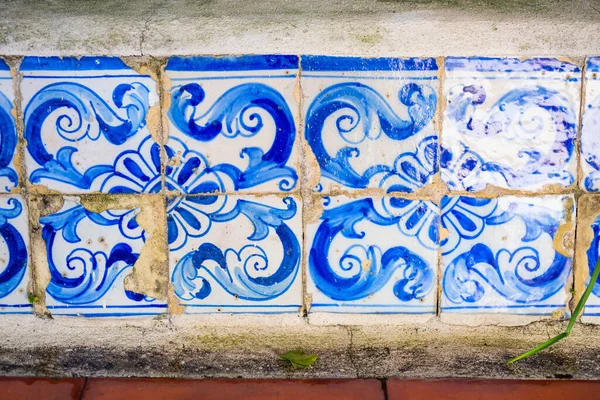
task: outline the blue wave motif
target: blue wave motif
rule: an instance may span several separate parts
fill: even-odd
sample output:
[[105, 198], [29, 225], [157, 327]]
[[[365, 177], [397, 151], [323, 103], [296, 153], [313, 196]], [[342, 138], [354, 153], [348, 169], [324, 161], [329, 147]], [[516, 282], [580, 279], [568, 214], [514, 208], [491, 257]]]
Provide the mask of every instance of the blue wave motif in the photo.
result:
[[[411, 83], [404, 85], [400, 90], [398, 96], [401, 103], [406, 106], [409, 119], [405, 120], [398, 116], [386, 100], [372, 88], [359, 83], [340, 83], [329, 87], [321, 92], [312, 102], [307, 112], [305, 136], [320, 165], [322, 175], [352, 188], [367, 188], [372, 177], [380, 173], [394, 172], [400, 174], [400, 170], [396, 171], [390, 166], [379, 164], [368, 168], [362, 175], [353, 169], [349, 158], [361, 156], [356, 145], [367, 139], [376, 140], [383, 133], [393, 140], [399, 141], [412, 137], [430, 123], [435, 113], [437, 101], [435, 90], [429, 86], [421, 86]], [[342, 147], [333, 157], [328, 153], [323, 143], [323, 128], [327, 120], [337, 115], [335, 122], [339, 136], [351, 146]], [[353, 140], [348, 136], [357, 129], [362, 129], [362, 136]], [[379, 125], [379, 130], [373, 128]]]
[[145, 124], [145, 119], [149, 106], [149, 88], [138, 82], [129, 84], [119, 84], [113, 91], [112, 99], [115, 106], [125, 111], [126, 118], [121, 117], [97, 94], [85, 86], [75, 83], [57, 83], [48, 85], [35, 94], [25, 109], [25, 137], [30, 155], [42, 167], [31, 172], [29, 178], [32, 183], [37, 183], [44, 178], [66, 183], [81, 189], [89, 189], [93, 181], [99, 176], [112, 170], [111, 165], [96, 165], [81, 173], [73, 166], [72, 157], [78, 148], [70, 146], [61, 147], [57, 154], [53, 155], [47, 152], [42, 135], [42, 129], [46, 120], [54, 117], [56, 132], [63, 140], [73, 143], [86, 138], [96, 142], [102, 134], [111, 144], [120, 145], [137, 133]]
[[[140, 255], [134, 252], [129, 244], [121, 242], [112, 247], [108, 255], [102, 251], [95, 252], [83, 247], [76, 247], [67, 255], [64, 264], [69, 271], [76, 271], [77, 277], [63, 276], [55, 263], [53, 250], [59, 232], [66, 243], [80, 243], [81, 239], [76, 231], [80, 222], [86, 218], [101, 226], [119, 225], [121, 233], [125, 235], [127, 226], [131, 220], [129, 212], [115, 213], [108, 212], [96, 213], [86, 210], [80, 204], [67, 210], [41, 218], [39, 222], [43, 225], [42, 236], [45, 241], [51, 278], [46, 290], [53, 298], [66, 304], [75, 305], [90, 304], [102, 299], [111, 288], [119, 276], [124, 272], [132, 268]], [[125, 290], [125, 295], [133, 301], [152, 300], [143, 295]]]
[[11, 208], [0, 208], [0, 235], [4, 241], [8, 251], [8, 263], [4, 270], [0, 272], [0, 298], [6, 297], [16, 289], [22, 281], [26, 272], [28, 258], [26, 245], [21, 235], [16, 228], [9, 223], [9, 220], [21, 215], [22, 211], [22, 205], [17, 199], [11, 198], [7, 201]]
[[168, 115], [172, 123], [182, 132], [192, 138], [201, 142], [211, 141], [220, 135], [233, 139], [238, 136], [253, 137], [261, 131], [264, 125], [259, 109], [268, 113], [273, 120], [276, 128], [274, 141], [269, 149], [265, 151], [259, 147], [248, 147], [243, 149], [240, 156], [248, 158], [249, 166], [243, 171], [231, 164], [225, 163], [218, 164], [211, 167], [212, 172], [227, 174], [231, 179], [235, 190], [247, 189], [272, 180], [281, 179], [279, 186], [281, 190], [288, 191], [295, 187], [297, 179], [295, 169], [285, 166], [292, 152], [296, 133], [293, 115], [284, 98], [275, 90], [267, 85], [255, 83], [242, 84], [228, 90], [202, 115], [196, 116], [196, 107], [205, 99], [205, 92], [199, 84], [192, 83], [172, 88], [171, 105]]
[[[457, 304], [464, 302], [475, 303], [485, 295], [485, 285], [489, 286], [504, 298], [517, 303], [530, 304], [547, 299], [563, 288], [571, 269], [571, 260], [550, 248], [554, 255], [551, 264], [543, 269], [537, 248], [523, 245], [512, 252], [502, 247], [495, 255], [488, 246], [482, 243], [477, 243], [468, 250], [454, 257], [445, 270], [443, 281], [443, 290], [446, 297], [450, 302]], [[443, 255], [448, 255], [454, 252], [463, 239], [474, 240], [479, 237], [487, 226], [497, 226], [507, 223], [516, 217], [524, 221], [525, 231], [521, 239], [524, 244], [533, 242], [543, 235], [553, 238], [559, 228], [563, 216], [562, 211], [523, 202], [512, 202], [502, 211], [497, 210], [497, 199], [480, 199], [460, 197], [445, 197], [442, 201], [442, 226], [450, 231], [447, 239], [442, 242]]]
[[532, 304], [549, 298], [563, 288], [570, 273], [570, 259], [556, 252], [550, 266], [536, 276], [530, 276], [540, 269], [541, 265], [538, 251], [532, 247], [520, 247], [511, 253], [506, 249], [500, 249], [495, 256], [487, 245], [479, 243], [475, 245], [468, 251], [453, 259], [445, 271], [443, 281], [443, 290], [446, 297], [452, 303], [459, 304], [464, 302], [473, 303], [481, 299], [485, 293], [485, 288], [480, 281], [484, 282], [506, 299], [521, 304]]
[[[588, 260], [588, 264], [589, 276], [591, 277], [595, 268], [595, 265], [598, 260], [600, 255], [599, 251], [600, 241], [600, 217], [596, 217], [596, 218], [592, 224], [591, 227], [593, 231], [594, 235], [593, 239], [587, 251], [586, 252]], [[600, 285], [595, 285], [591, 292], [596, 296], [600, 297]], [[588, 286], [589, 284], [590, 278], [588, 278]]]
[[[573, 153], [577, 125], [576, 116], [568, 100], [557, 91], [539, 86], [532, 86], [511, 90], [497, 101], [489, 110], [486, 119], [477, 119], [474, 114], [485, 101], [487, 96], [484, 87], [474, 85], [453, 87], [449, 93], [446, 111], [448, 118], [453, 121], [460, 133], [475, 138], [488, 138], [501, 135], [508, 141], [515, 139], [531, 141], [531, 148], [524, 145], [518, 154], [518, 158], [525, 158], [527, 162], [525, 166], [517, 170], [500, 162], [484, 160], [465, 145], [461, 154], [453, 154], [446, 148], [442, 148], [441, 167], [450, 172], [450, 187], [471, 191], [481, 190], [486, 183], [476, 179], [469, 183], [462, 182], [472, 174], [487, 172], [500, 174], [509, 187], [521, 187], [547, 181], [549, 177], [560, 182], [565, 186], [571, 185], [575, 179], [563, 166], [567, 165]], [[543, 155], [536, 147], [538, 143], [535, 139], [538, 134], [543, 133], [545, 128], [543, 119], [539, 114], [526, 121], [524, 116], [528, 110], [541, 111], [552, 120], [556, 134], [550, 149]], [[531, 127], [526, 124], [536, 124]]]
[[339, 260], [339, 268], [346, 273], [342, 277], [331, 264], [330, 247], [335, 237], [339, 234], [350, 239], [364, 239], [365, 232], [357, 232], [355, 226], [358, 222], [366, 220], [376, 225], [387, 226], [397, 224], [400, 218], [383, 216], [376, 211], [371, 198], [358, 200], [324, 211], [310, 250], [309, 259], [309, 270], [316, 287], [330, 298], [341, 301], [358, 300], [369, 296], [384, 287], [396, 270], [401, 269], [403, 277], [394, 284], [393, 293], [400, 301], [408, 301], [423, 298], [432, 290], [434, 283], [434, 272], [430, 265], [417, 254], [402, 246], [396, 246], [388, 249], [384, 252], [376, 245], [365, 246], [354, 244], [347, 249]]
[[[16, 149], [17, 135], [15, 123], [11, 113], [12, 105], [9, 99], [4, 94], [0, 93], [0, 177], [6, 177], [13, 185], [13, 187], [17, 185], [18, 179], [16, 171], [9, 166], [12, 160]], [[11, 187], [5, 187], [5, 191], [10, 191]]]
[[589, 192], [598, 192], [600, 189], [600, 159], [597, 155], [600, 150], [600, 142], [598, 138], [597, 131], [600, 126], [600, 96], [590, 101], [583, 116], [581, 138], [581, 152], [582, 158], [588, 166], [592, 167], [592, 171], [588, 172], [584, 178], [584, 187]]
[[[171, 279], [177, 296], [183, 300], [203, 299], [209, 296], [212, 291], [211, 283], [200, 274], [204, 271], [230, 294], [242, 299], [256, 301], [266, 301], [280, 296], [291, 286], [298, 272], [301, 252], [299, 243], [294, 232], [283, 222], [295, 216], [297, 208], [293, 198], [284, 198], [287, 209], [279, 209], [240, 199], [230, 211], [213, 213], [208, 215], [212, 222], [217, 223], [233, 220], [243, 213], [253, 224], [254, 230], [247, 240], [259, 243], [245, 245], [239, 251], [229, 248], [224, 251], [210, 242], [205, 242], [197, 249], [185, 255], [174, 268]], [[281, 263], [273, 273], [267, 276], [256, 276], [257, 272], [269, 270], [269, 261], [266, 253], [259, 244], [268, 237], [271, 230], [275, 232], [282, 246], [284, 255]]]

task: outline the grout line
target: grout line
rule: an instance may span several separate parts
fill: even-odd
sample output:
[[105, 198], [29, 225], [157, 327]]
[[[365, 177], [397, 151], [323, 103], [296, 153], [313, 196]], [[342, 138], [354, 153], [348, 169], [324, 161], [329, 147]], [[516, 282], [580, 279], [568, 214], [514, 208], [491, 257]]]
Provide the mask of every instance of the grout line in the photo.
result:
[[389, 400], [389, 396], [387, 386], [387, 379], [385, 378], [381, 378], [383, 379], [380, 379], [382, 389], [384, 396], [384, 400]]
[[78, 399], [78, 400], [82, 400], [86, 390], [87, 390], [88, 382], [90, 378], [86, 377], [84, 379], [84, 383], [79, 394]]

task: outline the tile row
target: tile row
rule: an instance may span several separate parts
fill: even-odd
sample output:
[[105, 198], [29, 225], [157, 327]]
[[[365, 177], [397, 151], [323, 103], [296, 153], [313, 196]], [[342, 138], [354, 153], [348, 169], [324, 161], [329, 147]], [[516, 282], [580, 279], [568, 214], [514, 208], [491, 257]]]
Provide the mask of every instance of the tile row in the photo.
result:
[[[159, 85], [150, 73], [138, 72], [116, 57], [55, 58], [24, 57], [18, 68], [18, 85], [13, 85], [13, 75], [6, 64], [0, 60], [0, 191], [9, 192], [17, 187], [19, 167], [15, 159], [17, 143], [13, 87], [19, 87], [25, 142], [24, 160], [27, 184], [33, 189], [38, 185], [65, 194], [96, 193], [156, 193], [164, 189], [176, 194], [229, 193], [281, 193], [299, 190], [302, 142], [306, 141], [320, 166], [320, 179], [314, 190], [326, 194], [377, 188], [389, 193], [413, 192], [429, 184], [438, 171], [451, 192], [479, 192], [488, 186], [526, 192], [573, 188], [578, 178], [578, 156], [575, 144], [578, 137], [580, 106], [584, 98], [581, 132], [580, 188], [591, 193], [600, 189], [599, 139], [595, 133], [600, 127], [600, 58], [588, 58], [584, 70], [571, 62], [554, 59], [473, 58], [415, 59], [264, 55], [260, 56], [170, 58], [160, 73]], [[164, 102], [159, 107], [159, 92], [164, 92]], [[155, 111], [162, 109], [165, 118]]]
[[[574, 247], [587, 255], [588, 263], [581, 258], [576, 277], [583, 286], [598, 256], [600, 220], [600, 196], [591, 194], [582, 196], [578, 243], [574, 246], [576, 209], [573, 195], [511, 196], [488, 198], [445, 196], [439, 206], [430, 201], [390, 196], [374, 197], [322, 196], [323, 211], [319, 218], [302, 225], [302, 201], [295, 195], [214, 195], [168, 197], [166, 221], [156, 223], [166, 229], [169, 243], [169, 283], [178, 305], [185, 307], [185, 313], [300, 313], [303, 307], [310, 313], [358, 313], [437, 314], [439, 301], [441, 315], [455, 313], [498, 313], [536, 316], [567, 315], [572, 289]], [[93, 316], [150, 315], [168, 312], [166, 299], [156, 299], [125, 289], [124, 280], [140, 256], [148, 236], [136, 219], [140, 209], [112, 209], [98, 213], [90, 211], [72, 197], [66, 197], [61, 210], [39, 219], [51, 279], [46, 290], [46, 306], [53, 315], [82, 315]], [[29, 224], [26, 204], [19, 195], [0, 195], [0, 313], [31, 313], [29, 258]], [[587, 315], [597, 315], [594, 310], [600, 306], [600, 288], [596, 288], [588, 303]]]

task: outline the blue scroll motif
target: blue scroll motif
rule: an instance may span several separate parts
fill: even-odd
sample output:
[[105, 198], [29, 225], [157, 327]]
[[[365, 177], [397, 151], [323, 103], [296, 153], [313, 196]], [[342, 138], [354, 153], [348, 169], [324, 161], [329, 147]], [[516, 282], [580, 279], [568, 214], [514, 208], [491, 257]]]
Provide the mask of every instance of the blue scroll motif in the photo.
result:
[[[15, 170], [9, 166], [13, 158], [16, 148], [17, 138], [17, 134], [14, 120], [11, 114], [12, 105], [9, 99], [4, 94], [0, 93], [0, 177], [6, 177], [15, 187], [18, 182], [17, 174]], [[5, 190], [9, 191], [11, 187], [6, 187]]]
[[[408, 180], [418, 182], [423, 185], [422, 178], [433, 174], [436, 163], [437, 145], [433, 143], [434, 137], [427, 139], [431, 145], [424, 147], [426, 160], [425, 173], [412, 168], [404, 169], [402, 162], [397, 160], [394, 166], [379, 164], [371, 166], [362, 174], [353, 169], [350, 162], [350, 158], [360, 156], [360, 151], [356, 146], [366, 140], [376, 140], [383, 134], [393, 140], [399, 141], [407, 139], [415, 135], [431, 122], [436, 110], [437, 97], [435, 91], [431, 86], [408, 83], [401, 88], [398, 94], [399, 100], [407, 109], [408, 119], [404, 119], [396, 113], [385, 99], [373, 89], [360, 83], [340, 83], [329, 87], [321, 92], [313, 101], [307, 112], [305, 136], [320, 165], [323, 176], [352, 188], [367, 188], [371, 179], [378, 174], [409, 176]], [[339, 136], [348, 145], [342, 148], [333, 156], [328, 153], [322, 138], [324, 125], [330, 118], [335, 118], [335, 125]], [[360, 130], [360, 134], [356, 135], [356, 130]]]
[[[53, 250], [58, 241], [62, 244], [77, 244], [82, 242], [77, 232], [78, 224], [86, 218], [101, 226], [118, 226], [121, 234], [127, 238], [143, 239], [142, 230], [135, 221], [134, 214], [128, 211], [108, 211], [101, 213], [94, 213], [85, 209], [80, 204], [70, 209], [41, 218], [39, 222], [43, 225], [42, 236], [46, 244], [51, 280], [46, 291], [55, 299], [66, 304], [75, 305], [89, 304], [100, 300], [112, 287], [117, 278], [132, 268], [140, 255], [134, 252], [129, 244], [122, 242], [116, 244], [108, 254], [103, 251], [93, 252], [85, 247], [74, 247], [64, 260], [60, 260], [60, 265], [66, 265], [67, 269], [77, 273], [76, 277], [64, 276], [56, 265]], [[133, 301], [154, 301], [140, 294], [125, 290], [126, 296]]]
[[280, 179], [279, 188], [285, 191], [293, 190], [297, 181], [295, 169], [285, 166], [292, 152], [296, 133], [293, 115], [282, 95], [267, 85], [256, 83], [241, 84], [228, 90], [202, 115], [196, 115], [196, 107], [205, 99], [205, 92], [199, 84], [192, 83], [172, 88], [171, 103], [168, 115], [172, 123], [187, 136], [201, 142], [208, 142], [220, 135], [229, 138], [244, 137], [248, 138], [255, 137], [263, 130], [264, 124], [261, 113], [267, 113], [272, 119], [276, 129], [273, 143], [267, 151], [255, 146], [243, 148], [239, 157], [248, 157], [248, 167], [243, 171], [230, 163], [221, 163], [211, 167], [212, 172], [227, 175], [233, 184], [233, 190], [247, 189], [269, 181]]
[[[600, 243], [600, 217], [596, 217], [594, 221], [591, 226], [594, 234], [592, 242], [591, 241], [590, 246], [586, 252], [588, 260], [588, 266], [590, 278], [593, 273], [593, 271], [600, 255], [599, 249]], [[592, 291], [595, 296], [600, 297], [600, 285], [595, 285]], [[588, 277], [588, 285], [590, 279]]]
[[149, 89], [141, 83], [136, 83], [120, 84], [113, 91], [112, 100], [117, 109], [125, 111], [126, 117], [121, 116], [95, 92], [85, 86], [75, 83], [57, 83], [48, 85], [35, 94], [25, 109], [25, 135], [28, 150], [34, 160], [42, 167], [32, 171], [29, 178], [32, 183], [37, 183], [44, 178], [66, 183], [81, 189], [89, 189], [93, 181], [99, 176], [112, 171], [112, 165], [98, 165], [91, 167], [82, 173], [73, 165], [72, 156], [77, 151], [76, 147], [70, 146], [61, 147], [55, 156], [46, 150], [42, 136], [42, 129], [46, 120], [55, 123], [56, 133], [66, 142], [76, 142], [85, 138], [96, 142], [102, 134], [111, 144], [120, 145], [137, 133], [145, 124], [145, 119], [149, 106]]
[[449, 301], [456, 304], [477, 302], [485, 295], [485, 286], [489, 286], [504, 298], [515, 303], [532, 304], [549, 298], [563, 288], [571, 269], [570, 259], [550, 248], [554, 255], [550, 266], [542, 266], [538, 250], [533, 242], [543, 235], [553, 238], [561, 223], [562, 211], [555, 210], [522, 202], [511, 203], [507, 209], [501, 212], [497, 212], [497, 199], [478, 199], [465, 197], [445, 198], [442, 203], [442, 226], [450, 231], [449, 238], [442, 242], [443, 254], [450, 254], [454, 252], [461, 240], [475, 239], [481, 235], [486, 226], [493, 226], [505, 224], [515, 218], [519, 218], [524, 222], [526, 230], [521, 240], [523, 245], [513, 251], [503, 248], [494, 253], [488, 246], [482, 243], [476, 243], [468, 250], [454, 257], [447, 267], [443, 279], [443, 291]]
[[18, 217], [22, 212], [22, 205], [16, 198], [11, 198], [7, 200], [10, 208], [0, 208], [0, 235], [5, 243], [8, 251], [8, 263], [4, 270], [0, 272], [0, 298], [6, 297], [16, 289], [22, 281], [25, 275], [27, 266], [27, 250], [26, 245], [21, 235], [16, 228], [9, 223], [9, 220]]
[[600, 96], [589, 103], [584, 114], [582, 123], [581, 144], [581, 150], [582, 158], [593, 170], [587, 173], [584, 179], [584, 187], [589, 192], [598, 192], [600, 188], [600, 159], [597, 155], [600, 150], [600, 143], [597, 132], [600, 127]]
[[[363, 239], [366, 233], [356, 231], [356, 224], [365, 220], [374, 225], [387, 226], [398, 224], [401, 217], [379, 213], [370, 197], [325, 210], [313, 241], [309, 256], [309, 272], [318, 289], [332, 299], [342, 301], [358, 300], [377, 292], [385, 286], [395, 272], [400, 268], [403, 277], [394, 284], [393, 293], [401, 301], [409, 301], [422, 298], [430, 292], [434, 285], [435, 273], [433, 267], [414, 252], [403, 246], [395, 246], [384, 251], [376, 245], [353, 244], [347, 248], [339, 259], [337, 268], [332, 266], [333, 254], [331, 244], [338, 235], [350, 239]], [[386, 206], [395, 206], [406, 207], [399, 198], [399, 204], [390, 203]], [[417, 219], [426, 213], [412, 213]], [[435, 233], [437, 237], [437, 228], [434, 228]], [[364, 261], [369, 267], [363, 266]]]
[[[460, 85], [451, 89], [446, 110], [447, 117], [452, 120], [460, 133], [473, 138], [488, 138], [500, 135], [507, 141], [518, 140], [523, 143], [522, 148], [516, 156], [526, 159], [526, 165], [518, 170], [501, 162], [485, 160], [463, 143], [462, 152], [455, 154], [443, 147], [441, 157], [441, 167], [450, 172], [447, 176], [449, 186], [453, 189], [475, 191], [483, 189], [486, 183], [476, 179], [466, 180], [470, 175], [485, 172], [500, 175], [509, 187], [521, 187], [546, 182], [549, 178], [566, 186], [573, 184], [574, 178], [564, 167], [569, 161], [573, 153], [577, 122], [576, 116], [568, 100], [556, 91], [539, 86], [532, 86], [511, 90], [492, 105], [485, 119], [478, 119], [475, 114], [487, 99], [484, 87], [474, 85], [464, 86]], [[548, 151], [543, 154], [536, 147], [539, 142], [535, 139], [546, 130], [542, 116], [536, 115], [526, 120], [524, 116], [533, 111], [543, 114], [552, 120], [555, 133], [554, 140]], [[531, 143], [530, 148], [524, 143]]]
[[[212, 223], [221, 223], [233, 220], [243, 214], [252, 223], [254, 230], [248, 239], [251, 243], [244, 245], [238, 250], [229, 248], [224, 251], [212, 243], [204, 242], [198, 249], [188, 253], [178, 262], [173, 271], [171, 280], [174, 286], [176, 296], [183, 300], [204, 299], [212, 292], [212, 285], [201, 273], [207, 274], [219, 284], [228, 293], [242, 299], [256, 301], [266, 301], [280, 296], [291, 286], [299, 270], [301, 250], [297, 237], [284, 221], [290, 219], [296, 214], [297, 208], [295, 201], [291, 198], [285, 198], [286, 209], [279, 209], [241, 199], [236, 199], [233, 207], [224, 205], [214, 212], [203, 214]], [[272, 274], [265, 276], [264, 271], [270, 270], [269, 260], [265, 251], [260, 245], [262, 241], [270, 239], [273, 231], [281, 244], [283, 256], [281, 263]]]

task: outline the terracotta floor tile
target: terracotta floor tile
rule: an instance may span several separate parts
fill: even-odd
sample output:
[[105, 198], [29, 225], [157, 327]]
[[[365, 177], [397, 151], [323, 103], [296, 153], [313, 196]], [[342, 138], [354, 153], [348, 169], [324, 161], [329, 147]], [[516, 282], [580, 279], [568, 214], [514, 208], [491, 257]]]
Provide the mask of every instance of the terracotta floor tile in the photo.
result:
[[514, 399], [529, 400], [567, 400], [590, 399], [598, 398], [600, 391], [600, 381], [527, 381], [505, 380], [398, 380], [393, 379], [387, 381], [388, 400], [500, 400]]
[[170, 399], [185, 400], [189, 399], [202, 400], [279, 400], [285, 399], [304, 400], [385, 400], [380, 380], [237, 380], [174, 380], [152, 379], [89, 379], [83, 399], [88, 400], [131, 400], [140, 399], [147, 400]]
[[79, 399], [80, 395], [85, 383], [85, 379], [63, 379], [41, 378], [24, 378], [0, 377], [0, 400], [11, 400], [15, 399], [22, 400], [56, 400]]

